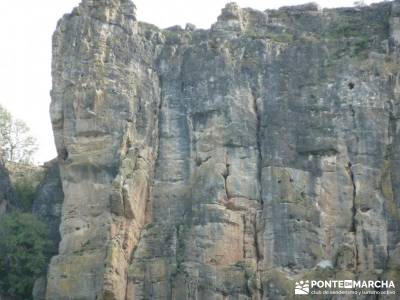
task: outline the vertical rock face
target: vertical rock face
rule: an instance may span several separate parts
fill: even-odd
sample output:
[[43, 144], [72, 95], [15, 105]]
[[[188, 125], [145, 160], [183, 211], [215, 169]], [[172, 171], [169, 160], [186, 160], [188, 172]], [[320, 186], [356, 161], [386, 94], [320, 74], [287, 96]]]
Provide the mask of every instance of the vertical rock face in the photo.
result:
[[53, 41], [53, 83], [51, 112], [65, 198], [62, 215], [59, 254], [51, 259], [46, 299], [291, 299], [295, 280], [343, 278], [399, 279], [400, 199], [399, 72], [400, 2], [378, 4], [369, 7], [323, 10], [312, 4], [261, 12], [228, 4], [211, 30], [197, 30], [191, 26], [162, 30], [136, 20], [134, 4], [123, 0], [85, 1], [59, 22]]
[[[37, 219], [46, 224], [49, 231], [48, 233], [48, 237], [52, 242], [52, 249], [49, 249], [50, 256], [56, 255], [58, 251], [58, 245], [61, 239], [59, 230], [61, 217], [61, 211], [64, 199], [64, 195], [60, 175], [59, 164], [56, 158], [53, 160], [48, 162], [43, 165], [43, 177], [36, 189], [32, 202], [32, 213]], [[33, 289], [32, 294], [34, 300], [43, 300], [46, 296], [47, 275], [45, 274], [36, 279]]]
[[59, 170], [59, 165], [56, 159], [49, 162], [44, 165], [45, 171], [44, 177], [37, 188], [32, 204], [32, 213], [41, 221], [46, 224], [49, 229], [49, 237], [57, 246], [61, 238], [60, 237], [59, 228], [61, 216], [61, 210], [64, 198]]
[[132, 251], [136, 244], [148, 213], [146, 209], [150, 194], [154, 162], [157, 154], [158, 114], [160, 99], [160, 88], [159, 79], [153, 65], [155, 51], [138, 32], [139, 28], [135, 20], [133, 3], [126, 1], [83, 1], [81, 5], [61, 21], [54, 36], [54, 52], [53, 69], [54, 87], [52, 91], [53, 100], [51, 108], [52, 119], [59, 156], [62, 161], [60, 170], [65, 197], [60, 231], [62, 238], [59, 248], [59, 254], [52, 260], [49, 271], [47, 294], [47, 299], [124, 299], [126, 293], [127, 271]]

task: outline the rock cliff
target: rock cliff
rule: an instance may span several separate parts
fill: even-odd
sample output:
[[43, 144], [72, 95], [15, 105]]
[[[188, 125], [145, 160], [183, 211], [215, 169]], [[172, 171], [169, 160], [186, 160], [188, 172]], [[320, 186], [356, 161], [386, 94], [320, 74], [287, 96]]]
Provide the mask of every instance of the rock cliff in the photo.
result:
[[40, 183], [36, 188], [32, 203], [32, 212], [37, 218], [48, 226], [50, 239], [57, 245], [59, 244], [60, 238], [59, 228], [61, 216], [61, 210], [64, 198], [59, 170], [59, 166], [56, 159], [46, 163], [43, 167], [45, 169], [43, 178]]
[[400, 51], [400, 1], [387, 2], [365, 7], [320, 10], [314, 3], [261, 12], [228, 4], [210, 30], [174, 27], [164, 30], [136, 20], [134, 4], [127, 0], [83, 0], [79, 6], [60, 20], [53, 38], [53, 81], [51, 115], [60, 164], [61, 179], [65, 197], [60, 228], [61, 236], [58, 255], [52, 258], [48, 274], [47, 299], [253, 299], [292, 299], [295, 281], [309, 279], [400, 279], [400, 260], [400, 97], [399, 73]]

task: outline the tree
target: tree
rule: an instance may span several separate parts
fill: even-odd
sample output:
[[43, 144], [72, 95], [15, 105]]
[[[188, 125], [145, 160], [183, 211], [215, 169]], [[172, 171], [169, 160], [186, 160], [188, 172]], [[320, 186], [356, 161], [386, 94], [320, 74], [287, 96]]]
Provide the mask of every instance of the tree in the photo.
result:
[[37, 143], [36, 139], [32, 136], [29, 128], [23, 121], [13, 118], [11, 114], [3, 107], [0, 104], [0, 158], [10, 161], [19, 162], [23, 162], [27, 163], [32, 162], [33, 158], [33, 154], [37, 151]]
[[0, 223], [0, 294], [8, 296], [17, 299], [30, 299], [34, 282], [38, 277], [44, 273], [50, 254], [50, 249], [52, 249], [52, 244], [48, 238], [48, 231], [46, 225], [36, 219], [32, 214], [16, 212], [13, 212], [1, 218]]

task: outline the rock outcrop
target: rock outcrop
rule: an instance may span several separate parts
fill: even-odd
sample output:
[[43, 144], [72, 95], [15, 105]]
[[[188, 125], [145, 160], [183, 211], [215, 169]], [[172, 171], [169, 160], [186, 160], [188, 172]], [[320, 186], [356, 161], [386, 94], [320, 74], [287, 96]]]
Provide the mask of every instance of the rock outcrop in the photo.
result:
[[[59, 230], [61, 219], [61, 212], [64, 199], [64, 193], [63, 193], [58, 161], [55, 159], [48, 162], [43, 165], [44, 175], [41, 181], [37, 187], [32, 202], [32, 214], [37, 217], [37, 219], [46, 224], [49, 231], [49, 238], [52, 242], [53, 248], [49, 250], [50, 256], [58, 254], [58, 245], [61, 239]], [[46, 294], [47, 276], [45, 273], [44, 275], [36, 279], [32, 293], [34, 300], [44, 300]]]
[[[55, 245], [58, 245], [60, 238], [59, 228], [61, 219], [61, 211], [64, 198], [59, 170], [59, 166], [58, 161], [55, 159], [44, 164], [43, 168], [45, 169], [43, 178], [36, 189], [32, 204], [32, 213], [41, 221], [46, 224], [49, 230], [49, 238], [53, 241]], [[55, 253], [57, 252], [55, 248]]]
[[59, 253], [52, 259], [48, 275], [47, 299], [292, 299], [295, 280], [343, 278], [399, 279], [400, 182], [399, 85], [400, 2], [387, 2], [364, 7], [320, 10], [314, 3], [263, 12], [228, 4], [210, 30], [174, 27], [164, 30], [136, 21], [134, 5], [128, 0], [83, 0], [81, 4], [59, 22], [53, 40], [53, 82], [51, 114], [60, 163], [61, 179], [65, 196], [62, 213]]

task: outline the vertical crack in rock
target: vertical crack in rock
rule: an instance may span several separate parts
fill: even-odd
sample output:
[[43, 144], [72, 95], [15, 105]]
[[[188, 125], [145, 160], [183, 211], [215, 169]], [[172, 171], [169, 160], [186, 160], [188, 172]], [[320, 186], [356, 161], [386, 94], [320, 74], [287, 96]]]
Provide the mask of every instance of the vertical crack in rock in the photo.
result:
[[[128, 271], [126, 273], [126, 277], [125, 281], [126, 279], [125, 291], [125, 295], [124, 300], [128, 300], [129, 284], [129, 268]], [[133, 250], [132, 255], [133, 257], [134, 252]]]
[[261, 299], [263, 299], [264, 291], [263, 285], [260, 279], [261, 279], [260, 268], [259, 264], [262, 263], [263, 257], [262, 258], [262, 253], [260, 253], [260, 245], [258, 237], [258, 227], [257, 223], [258, 217], [257, 211], [255, 214], [254, 225], [254, 241], [255, 245], [256, 263], [257, 263], [256, 268], [256, 279], [258, 283], [259, 292], [261, 297]]
[[230, 166], [228, 162], [228, 157], [226, 154], [225, 159], [225, 169], [222, 174], [222, 176], [224, 180], [224, 187], [226, 198], [225, 200], [224, 198], [224, 202], [229, 200], [231, 196], [229, 194], [227, 183], [228, 178], [230, 175]]
[[347, 165], [348, 171], [353, 188], [352, 191], [352, 216], [351, 231], [354, 235], [355, 258], [355, 270], [357, 273], [359, 261], [358, 245], [357, 234], [357, 220], [356, 222], [357, 212], [356, 201], [357, 193], [357, 189], [355, 181], [355, 176], [352, 167], [352, 163], [348, 161], [348, 167]]
[[352, 190], [352, 219], [351, 232], [356, 232], [356, 212], [357, 214], [356, 205], [356, 198], [357, 192], [354, 175], [352, 168], [352, 163], [350, 162], [348, 162], [348, 170], [349, 174], [353, 189]]
[[[255, 114], [256, 128], [256, 139], [257, 155], [258, 153], [257, 160], [257, 177], [259, 204], [260, 202], [261, 207], [259, 210], [262, 213], [264, 209], [264, 205], [262, 181], [262, 155], [261, 148], [262, 150], [261, 139], [261, 118], [259, 109], [257, 101], [257, 95], [253, 89], [251, 89], [251, 93], [253, 101], [253, 109]], [[263, 257], [261, 252], [260, 254], [260, 245], [258, 235], [258, 212], [257, 210], [255, 214], [254, 227], [254, 239], [256, 259], [257, 266], [256, 267], [257, 277], [259, 278], [261, 277], [259, 264], [262, 263]], [[261, 298], [263, 298], [264, 292], [262, 281], [259, 287], [260, 288]]]
[[157, 139], [156, 157], [155, 160], [155, 165], [156, 167], [159, 162], [160, 154], [161, 149], [160, 144], [162, 128], [161, 129], [162, 124], [161, 120], [162, 114], [162, 110], [164, 102], [164, 96], [163, 87], [164, 85], [162, 76], [158, 76], [159, 80], [160, 92], [160, 99], [158, 104], [157, 121], [157, 132], [158, 130]]
[[257, 167], [257, 177], [259, 188], [259, 200], [262, 206], [263, 205], [262, 190], [262, 166], [261, 137], [261, 125], [260, 114], [257, 102], [257, 99], [253, 93], [253, 104], [256, 120], [256, 132], [257, 152], [258, 156]]
[[245, 214], [241, 214], [241, 219], [243, 226], [242, 243], [242, 247], [243, 257], [246, 258], [247, 256], [245, 244], [246, 240], [246, 225], [247, 227], [246, 221]]

